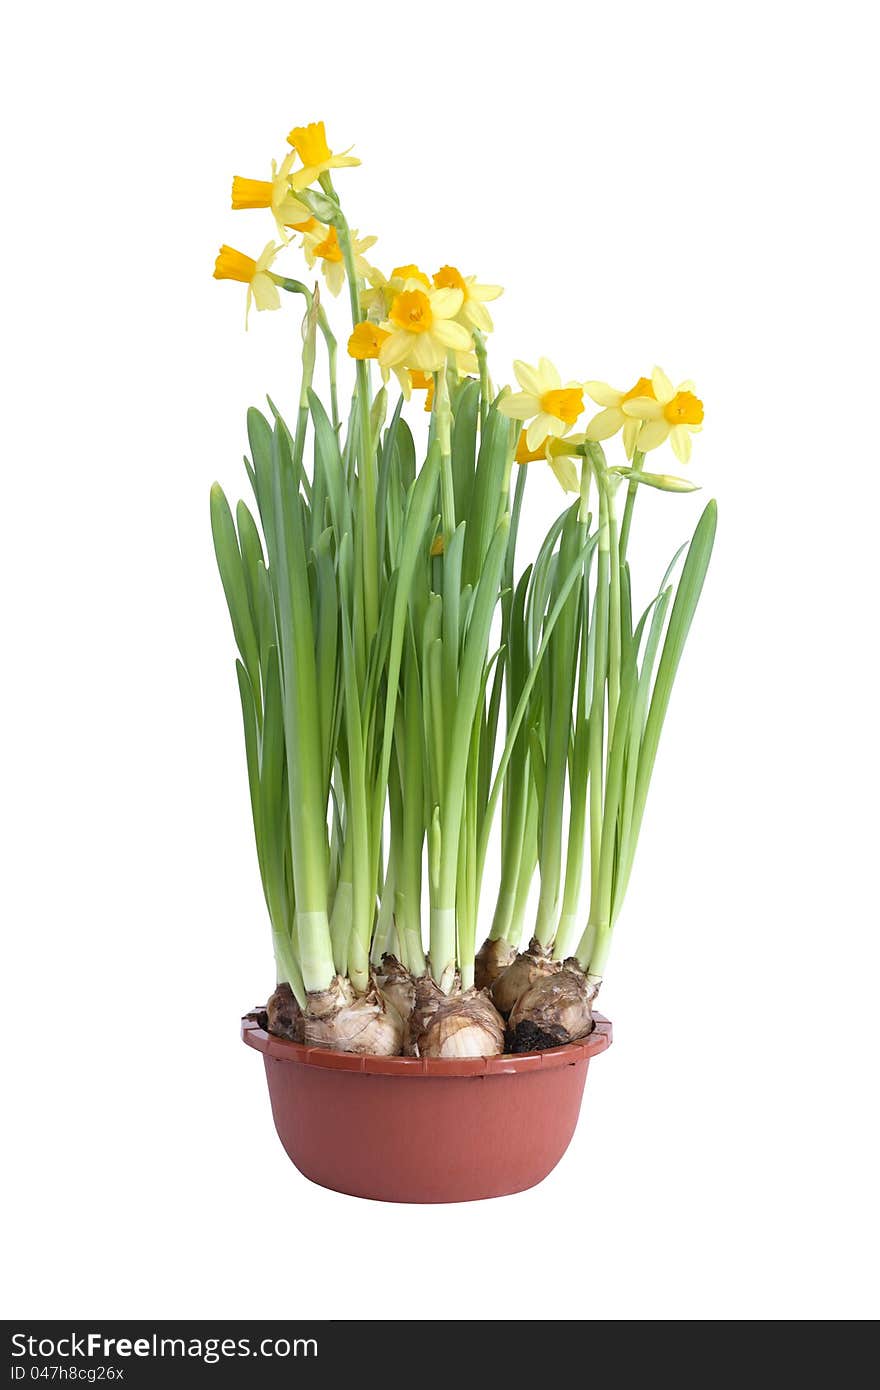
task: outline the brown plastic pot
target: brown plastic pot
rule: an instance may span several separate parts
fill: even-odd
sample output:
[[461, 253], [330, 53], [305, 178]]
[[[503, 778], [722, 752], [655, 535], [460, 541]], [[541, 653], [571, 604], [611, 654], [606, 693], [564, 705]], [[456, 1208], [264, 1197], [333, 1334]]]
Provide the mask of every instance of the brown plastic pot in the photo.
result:
[[540, 1052], [487, 1058], [456, 1060], [363, 1056], [301, 1045], [274, 1037], [246, 1018], [241, 1021], [243, 1042], [263, 1053], [275, 1127], [286, 1152], [299, 1171], [313, 1182], [342, 1193], [384, 1201], [426, 1203], [468, 1201], [514, 1193], [535, 1186], [551, 1172], [566, 1151], [577, 1122], [590, 1059], [610, 1046], [612, 1031], [609, 1021], [597, 1016], [594, 1031], [582, 1042]]

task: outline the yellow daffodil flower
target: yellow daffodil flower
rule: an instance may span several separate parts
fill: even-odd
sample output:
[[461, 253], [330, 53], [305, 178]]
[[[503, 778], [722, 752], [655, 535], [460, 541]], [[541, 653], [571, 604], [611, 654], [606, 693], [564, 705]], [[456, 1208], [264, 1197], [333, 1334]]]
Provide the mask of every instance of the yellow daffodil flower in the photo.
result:
[[[383, 343], [389, 339], [392, 334], [369, 321], [361, 321], [355, 328], [349, 338], [347, 347], [349, 355], [358, 361], [378, 360]], [[399, 367], [388, 368], [379, 363], [383, 381], [387, 383], [391, 369], [393, 370], [405, 399], [410, 400], [413, 383], [409, 371]], [[429, 378], [432, 388], [434, 378]]]
[[376, 322], [381, 322], [388, 318], [394, 298], [404, 290], [407, 280], [415, 280], [426, 289], [431, 289], [431, 281], [415, 264], [396, 267], [388, 278], [376, 267], [368, 266], [365, 277], [369, 287], [361, 292], [360, 300], [363, 311]]
[[268, 208], [272, 211], [279, 233], [285, 242], [289, 239], [285, 228], [293, 227], [297, 229], [310, 218], [309, 209], [294, 197], [290, 185], [290, 169], [296, 158], [296, 153], [292, 151], [282, 162], [280, 168], [272, 161], [272, 175], [270, 180], [257, 180], [234, 175], [232, 187], [232, 210]]
[[533, 449], [529, 448], [526, 431], [522, 430], [519, 435], [514, 458], [517, 464], [522, 466], [535, 461], [547, 461], [565, 492], [579, 492], [580, 486], [577, 470], [570, 455], [563, 451], [567, 448], [572, 448], [583, 443], [584, 435], [568, 436], [563, 439], [548, 435]]
[[[316, 221], [314, 228], [305, 229], [303, 240], [303, 250], [308, 264], [311, 268], [319, 260], [328, 287], [334, 296], [339, 294], [345, 282], [345, 272], [342, 252], [335, 227], [326, 227]], [[369, 269], [361, 254], [378, 240], [375, 236], [359, 239], [356, 231], [351, 231], [351, 237], [357, 276], [364, 277]]]
[[693, 382], [688, 380], [675, 387], [665, 373], [656, 366], [651, 377], [652, 396], [644, 395], [627, 401], [622, 407], [625, 415], [642, 423], [636, 446], [640, 451], [647, 452], [659, 446], [668, 439], [677, 458], [684, 464], [688, 462], [691, 452], [692, 434], [701, 431], [704, 414], [703, 402], [695, 395]]
[[471, 337], [467, 329], [456, 320], [463, 298], [461, 291], [453, 289], [434, 289], [423, 287], [418, 279], [408, 279], [403, 290], [395, 296], [387, 320], [381, 325], [390, 335], [380, 350], [380, 364], [389, 368], [397, 365], [428, 372], [437, 370], [445, 363], [448, 349], [467, 351], [471, 349]]
[[348, 341], [348, 354], [358, 360], [377, 360], [382, 343], [390, 337], [390, 333], [367, 321], [363, 321], [356, 326]]
[[333, 153], [327, 144], [324, 121], [320, 121], [306, 126], [293, 128], [287, 138], [302, 162], [303, 168], [295, 172], [290, 179], [293, 192], [301, 191], [316, 181], [321, 174], [335, 168], [358, 166], [361, 160], [350, 156], [347, 150], [339, 155]]
[[563, 386], [558, 371], [548, 359], [541, 358], [536, 368], [521, 361], [514, 361], [514, 369], [521, 391], [501, 398], [497, 408], [508, 418], [529, 422], [526, 432], [527, 447], [531, 450], [536, 449], [539, 443], [548, 436], [560, 437], [567, 433], [583, 412], [583, 383], [575, 381]]
[[496, 299], [503, 293], [502, 287], [497, 285], [478, 284], [475, 276], [463, 277], [455, 266], [445, 265], [433, 277], [434, 287], [439, 288], [452, 288], [462, 290], [463, 300], [458, 319], [468, 327], [484, 332], [492, 332], [494, 324], [484, 302]]
[[632, 459], [643, 422], [626, 414], [623, 407], [628, 402], [637, 398], [654, 399], [653, 385], [650, 379], [642, 377], [627, 391], [621, 392], [603, 382], [587, 380], [584, 390], [593, 401], [604, 408], [591, 419], [586, 428], [586, 439], [597, 442], [610, 438], [622, 428], [624, 446], [627, 458]]
[[400, 292], [407, 280], [417, 280], [426, 288], [431, 288], [431, 282], [426, 274], [420, 270], [416, 264], [409, 264], [394, 268], [391, 273], [390, 283], [396, 292]]
[[248, 285], [246, 308], [246, 327], [252, 300], [256, 305], [257, 310], [277, 310], [280, 306], [280, 297], [278, 288], [269, 272], [280, 247], [270, 241], [256, 260], [225, 244], [221, 247], [215, 263], [214, 278], [235, 280]]

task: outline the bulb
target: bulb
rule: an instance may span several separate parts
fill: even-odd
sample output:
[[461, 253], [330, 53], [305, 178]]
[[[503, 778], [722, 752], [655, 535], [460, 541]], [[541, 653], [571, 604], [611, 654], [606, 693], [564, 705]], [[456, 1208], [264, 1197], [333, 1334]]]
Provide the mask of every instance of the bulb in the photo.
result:
[[588, 1035], [593, 1027], [591, 1004], [596, 992], [576, 960], [570, 957], [555, 973], [541, 976], [521, 995], [509, 1017], [507, 1033], [508, 1051], [515, 1053], [537, 1051], [570, 1043]]
[[400, 1055], [404, 1036], [404, 1023], [395, 1007], [384, 999], [376, 987], [358, 996], [347, 977], [336, 976], [328, 989], [309, 994], [304, 1017], [304, 1040], [306, 1044], [354, 1053], [387, 1056]]
[[503, 937], [495, 939], [486, 939], [475, 958], [475, 985], [477, 989], [489, 989], [495, 981], [515, 960], [517, 953], [516, 948]]
[[416, 982], [412, 974], [395, 956], [385, 953], [382, 957], [381, 969], [375, 975], [376, 985], [382, 997], [396, 1009], [404, 1024], [408, 1024], [415, 1002]]
[[491, 993], [494, 1004], [505, 1017], [510, 1014], [522, 994], [540, 978], [549, 976], [561, 970], [561, 963], [550, 959], [550, 950], [533, 937], [527, 951], [519, 954], [502, 974], [498, 976], [491, 988]]
[[446, 997], [429, 973], [415, 980], [414, 997], [414, 1006], [408, 1021], [404, 1051], [405, 1055], [418, 1056], [417, 1041], [424, 1031], [431, 1017]]
[[288, 983], [282, 981], [267, 1001], [266, 1010], [267, 1021], [266, 1026], [268, 1031], [276, 1036], [300, 1043], [303, 1041], [303, 1015], [298, 1003]]
[[503, 1020], [486, 992], [470, 989], [465, 992], [440, 997], [424, 1015], [421, 1030], [414, 1040], [414, 1055], [429, 1058], [446, 1058], [485, 1057], [499, 1055], [504, 1051], [504, 1033]]

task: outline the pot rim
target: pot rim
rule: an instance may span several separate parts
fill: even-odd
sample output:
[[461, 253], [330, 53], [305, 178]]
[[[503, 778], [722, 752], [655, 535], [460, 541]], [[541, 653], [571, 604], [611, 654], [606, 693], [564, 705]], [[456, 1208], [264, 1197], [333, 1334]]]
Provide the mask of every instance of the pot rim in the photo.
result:
[[270, 1035], [249, 1015], [241, 1019], [241, 1036], [246, 1045], [272, 1058], [308, 1066], [353, 1073], [400, 1077], [447, 1078], [517, 1074], [547, 1070], [584, 1061], [606, 1050], [612, 1042], [612, 1024], [603, 1016], [595, 1013], [593, 1031], [584, 1039], [558, 1047], [535, 1052], [476, 1058], [415, 1058], [399, 1056], [388, 1057], [350, 1053], [300, 1044]]

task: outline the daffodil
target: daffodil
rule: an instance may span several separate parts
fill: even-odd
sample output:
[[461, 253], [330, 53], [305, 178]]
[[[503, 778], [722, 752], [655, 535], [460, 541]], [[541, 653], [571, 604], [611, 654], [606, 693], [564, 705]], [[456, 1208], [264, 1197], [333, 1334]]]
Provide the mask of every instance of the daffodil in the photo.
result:
[[363, 311], [376, 322], [381, 322], [388, 318], [394, 298], [404, 289], [408, 280], [414, 280], [427, 289], [431, 289], [431, 280], [414, 264], [395, 267], [388, 279], [377, 267], [367, 266], [365, 278], [369, 287], [361, 291], [360, 300]]
[[434, 289], [423, 287], [419, 280], [412, 278], [405, 281], [405, 288], [394, 297], [387, 320], [381, 325], [390, 335], [380, 350], [380, 364], [389, 367], [399, 365], [422, 371], [436, 371], [446, 362], [449, 349], [468, 351], [471, 347], [471, 337], [467, 329], [456, 320], [463, 298], [461, 291], [454, 289]]
[[[383, 343], [389, 339], [392, 334], [370, 321], [362, 321], [355, 326], [347, 345], [349, 355], [358, 361], [378, 360]], [[398, 367], [390, 368], [379, 363], [383, 381], [388, 382], [390, 370], [393, 370], [405, 399], [410, 400], [413, 383], [410, 373], [405, 369]], [[429, 378], [430, 383], [433, 389], [433, 378]]]
[[622, 392], [603, 382], [587, 380], [584, 390], [593, 401], [604, 408], [591, 419], [587, 426], [586, 437], [589, 441], [598, 442], [609, 438], [622, 429], [624, 446], [627, 458], [632, 459], [642, 424], [641, 420], [628, 416], [624, 409], [626, 403], [637, 398], [654, 399], [654, 389], [650, 379], [642, 377], [628, 391]]
[[[304, 232], [303, 249], [308, 264], [311, 268], [319, 259], [328, 288], [334, 296], [339, 294], [345, 281], [343, 254], [335, 227], [326, 227], [317, 222], [314, 228], [309, 228]], [[362, 252], [376, 243], [376, 236], [359, 239], [356, 231], [351, 231], [351, 239], [356, 271], [359, 277], [365, 277], [368, 267], [363, 259]]]
[[579, 492], [580, 484], [577, 471], [570, 454], [564, 451], [569, 449], [574, 452], [575, 448], [583, 443], [584, 435], [568, 436], [563, 439], [548, 435], [533, 449], [529, 447], [526, 430], [520, 430], [514, 457], [517, 464], [522, 466], [535, 461], [544, 461], [548, 463], [565, 492]]
[[667, 375], [656, 366], [651, 377], [652, 396], [644, 395], [627, 401], [622, 407], [625, 415], [643, 423], [638, 435], [637, 446], [640, 451], [647, 452], [657, 447], [668, 439], [676, 456], [682, 464], [687, 463], [691, 455], [692, 434], [701, 431], [704, 414], [703, 402], [695, 395], [694, 383], [688, 380], [675, 387]]
[[270, 268], [280, 248], [270, 241], [256, 260], [227, 245], [222, 245], [215, 263], [214, 278], [235, 280], [248, 285], [246, 308], [246, 326], [252, 300], [256, 305], [257, 310], [274, 310], [280, 308], [280, 297], [278, 288], [270, 273]]
[[415, 264], [409, 264], [394, 268], [391, 273], [390, 283], [396, 292], [400, 292], [407, 280], [416, 280], [426, 288], [431, 288], [431, 282], [426, 274]]
[[461, 290], [463, 295], [462, 306], [458, 315], [459, 321], [472, 329], [477, 329], [484, 333], [492, 331], [494, 324], [484, 303], [498, 298], [503, 292], [502, 287], [497, 285], [478, 284], [475, 276], [463, 277], [456, 267], [445, 265], [433, 277], [434, 287], [439, 288], [452, 288]]
[[282, 239], [289, 240], [285, 229], [291, 227], [297, 228], [311, 217], [308, 208], [293, 196], [290, 185], [290, 170], [297, 156], [293, 150], [282, 162], [280, 168], [272, 161], [272, 175], [270, 180], [257, 180], [234, 175], [232, 187], [232, 209], [237, 210], [267, 208], [271, 209]]
[[529, 422], [526, 432], [527, 447], [531, 450], [536, 449], [539, 443], [548, 436], [559, 437], [567, 433], [583, 412], [583, 384], [576, 381], [562, 385], [560, 374], [548, 359], [541, 358], [536, 368], [521, 361], [514, 361], [514, 369], [521, 391], [501, 398], [497, 408], [508, 418]]
[[326, 138], [324, 121], [292, 129], [287, 138], [304, 165], [291, 176], [291, 185], [294, 192], [301, 191], [316, 181], [321, 174], [336, 168], [358, 166], [361, 160], [349, 155], [347, 151], [337, 155], [330, 150]]

